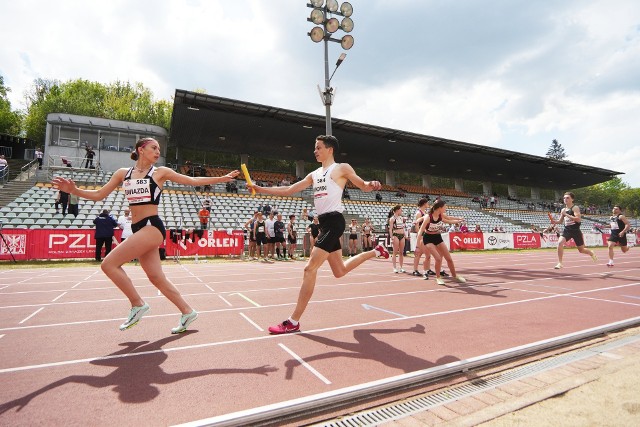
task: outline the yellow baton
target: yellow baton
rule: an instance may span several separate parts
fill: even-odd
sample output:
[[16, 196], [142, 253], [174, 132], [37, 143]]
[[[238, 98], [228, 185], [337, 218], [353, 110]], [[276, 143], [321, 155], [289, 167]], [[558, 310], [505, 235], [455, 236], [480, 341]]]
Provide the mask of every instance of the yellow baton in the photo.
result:
[[[241, 164], [241, 169], [244, 175], [246, 181], [248, 185], [253, 185], [247, 168], [245, 164], [243, 164], [245, 163]], [[251, 191], [252, 191], [252, 195], [255, 195], [255, 189], [252, 188]]]

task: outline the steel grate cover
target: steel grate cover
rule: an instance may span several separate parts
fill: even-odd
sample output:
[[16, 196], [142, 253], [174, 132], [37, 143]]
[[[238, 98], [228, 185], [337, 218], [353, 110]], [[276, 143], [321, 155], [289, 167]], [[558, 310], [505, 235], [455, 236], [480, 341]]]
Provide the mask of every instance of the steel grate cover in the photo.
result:
[[615, 341], [557, 356], [527, 365], [502, 374], [498, 374], [492, 377], [476, 379], [464, 384], [442, 391], [376, 409], [364, 411], [353, 415], [316, 424], [311, 427], [357, 427], [374, 426], [406, 417], [459, 399], [486, 391], [507, 383], [536, 374], [577, 361], [592, 357], [597, 354], [603, 353], [622, 346], [640, 341], [640, 335], [632, 335]]

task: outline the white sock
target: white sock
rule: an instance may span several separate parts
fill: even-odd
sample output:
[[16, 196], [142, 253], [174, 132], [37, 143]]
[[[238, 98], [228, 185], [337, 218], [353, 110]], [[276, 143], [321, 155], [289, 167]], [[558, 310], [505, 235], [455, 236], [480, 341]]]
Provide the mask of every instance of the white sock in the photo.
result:
[[288, 320], [293, 326], [297, 326], [299, 322], [294, 320], [290, 317], [289, 316]]
[[611, 264], [615, 263], [613, 261], [613, 259], [609, 259], [609, 263]]

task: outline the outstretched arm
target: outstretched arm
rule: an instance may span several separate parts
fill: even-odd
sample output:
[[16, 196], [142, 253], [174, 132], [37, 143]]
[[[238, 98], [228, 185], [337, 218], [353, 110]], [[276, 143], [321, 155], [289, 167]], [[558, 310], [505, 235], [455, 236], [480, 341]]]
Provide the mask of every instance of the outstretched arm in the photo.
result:
[[[347, 163], [341, 163], [337, 169], [339, 170], [333, 172], [338, 173], [340, 177], [338, 180], [341, 178], [351, 181], [352, 183], [362, 191], [367, 192], [375, 191], [381, 189], [381, 183], [378, 181], [365, 181], [360, 177], [356, 173], [354, 169]], [[346, 180], [345, 182], [342, 184], [346, 184]], [[332, 176], [333, 179], [333, 173]]]
[[[161, 167], [157, 169], [161, 173], [158, 180], [163, 182], [167, 180], [184, 185], [197, 186], [209, 185], [226, 182], [233, 180], [240, 172], [237, 170], [232, 171], [225, 175], [217, 177], [192, 177], [185, 175], [179, 173], [170, 168], [165, 167]], [[160, 181], [159, 185], [163, 185]]]
[[121, 168], [115, 172], [107, 183], [99, 189], [95, 190], [89, 190], [79, 189], [73, 180], [60, 177], [56, 177], [51, 181], [58, 189], [67, 193], [76, 195], [83, 198], [96, 201], [104, 200], [124, 179], [127, 169], [125, 168]]
[[252, 185], [247, 184], [247, 188], [250, 190], [254, 189], [256, 193], [265, 194], [277, 195], [282, 196], [288, 196], [299, 192], [312, 185], [313, 181], [311, 174], [308, 174], [304, 179], [293, 184], [289, 186], [273, 187], [261, 187], [254, 184]]

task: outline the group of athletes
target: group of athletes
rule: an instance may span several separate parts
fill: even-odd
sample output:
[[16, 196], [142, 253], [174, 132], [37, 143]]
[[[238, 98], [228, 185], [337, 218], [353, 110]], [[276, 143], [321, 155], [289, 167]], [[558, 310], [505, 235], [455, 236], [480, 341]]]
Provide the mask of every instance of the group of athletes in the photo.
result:
[[[154, 166], [160, 157], [160, 145], [154, 138], [140, 138], [131, 154], [134, 166], [117, 170], [103, 187], [93, 190], [78, 188], [73, 180], [56, 176], [52, 182], [61, 191], [94, 201], [103, 200], [121, 184], [131, 210], [133, 234], [120, 244], [105, 257], [101, 265], [102, 270], [130, 301], [131, 307], [128, 318], [119, 328], [123, 331], [135, 326], [150, 308], [140, 295], [122, 266], [134, 259], [138, 259], [150, 282], [180, 310], [181, 315], [178, 326], [170, 330], [175, 334], [184, 332], [199, 315], [184, 299], [178, 290], [164, 274], [158, 249], [166, 237], [166, 230], [157, 210], [165, 181], [197, 187], [232, 181], [240, 173], [237, 169], [221, 177], [192, 177], [178, 173], [171, 168]], [[373, 228], [369, 223], [364, 223], [370, 232], [365, 251], [357, 254], [351, 249], [351, 256], [345, 261], [342, 256], [342, 237], [346, 227], [342, 194], [348, 180], [365, 193], [381, 189], [380, 181], [364, 181], [348, 163], [336, 163], [334, 153], [340, 152], [338, 140], [333, 136], [320, 135], [315, 139], [314, 156], [321, 166], [301, 180], [291, 185], [278, 187], [262, 187], [248, 182], [247, 187], [256, 193], [280, 196], [290, 196], [312, 186], [314, 194], [315, 216], [309, 229], [312, 235], [312, 250], [304, 268], [302, 282], [296, 306], [292, 314], [284, 321], [267, 329], [273, 334], [283, 334], [299, 331], [301, 318], [314, 292], [318, 269], [327, 261], [335, 278], [342, 277], [366, 261], [375, 257], [389, 258], [390, 254], [384, 246], [372, 240]], [[442, 238], [443, 224], [459, 224], [463, 219], [447, 215], [445, 202], [439, 199], [429, 209], [425, 198], [418, 203], [415, 221], [419, 237], [414, 262], [414, 274], [419, 275], [418, 268], [420, 257], [425, 254], [425, 271], [432, 256], [435, 262], [435, 279], [437, 284], [443, 285], [442, 260], [446, 261], [453, 279], [465, 284], [465, 279], [457, 273], [450, 253]], [[573, 239], [581, 253], [585, 253], [597, 260], [593, 252], [585, 248], [580, 227], [581, 216], [579, 208], [573, 204], [574, 194], [565, 193], [565, 205], [558, 218], [551, 218], [552, 222], [565, 224], [565, 228], [558, 245], [558, 263], [555, 268], [562, 268], [563, 247], [566, 241]], [[394, 268], [398, 272], [403, 271], [404, 227], [401, 207], [397, 206], [389, 223], [389, 231], [393, 238]], [[626, 233], [631, 225], [616, 205], [609, 226], [612, 232], [609, 241], [609, 266], [613, 266], [613, 247], [617, 244], [627, 251]], [[267, 223], [260, 211], [246, 223], [252, 233], [257, 251], [264, 250], [267, 233]], [[284, 239], [284, 225], [281, 213], [274, 222], [274, 244], [275, 250], [282, 249], [282, 256], [286, 258]], [[294, 215], [290, 215], [288, 224], [289, 254], [294, 253], [297, 240]], [[350, 246], [357, 234], [357, 226], [350, 229]], [[400, 257], [400, 268], [396, 269], [395, 256]], [[424, 278], [430, 278], [428, 269]]]

